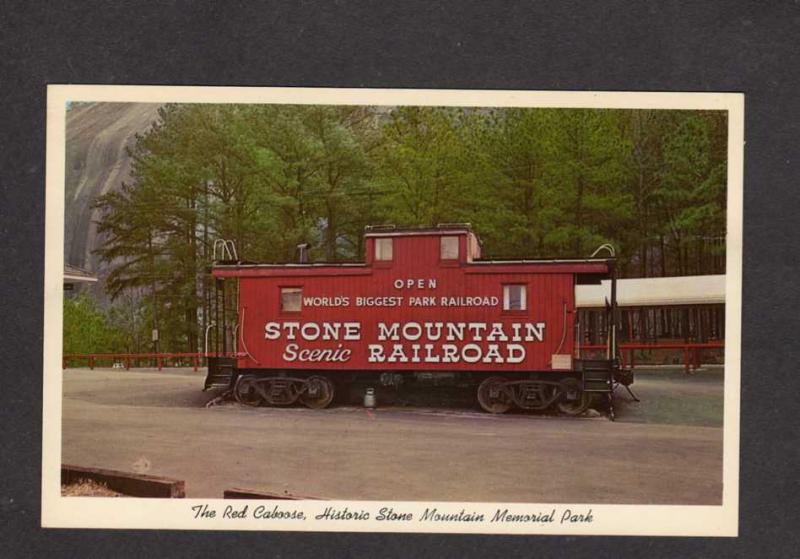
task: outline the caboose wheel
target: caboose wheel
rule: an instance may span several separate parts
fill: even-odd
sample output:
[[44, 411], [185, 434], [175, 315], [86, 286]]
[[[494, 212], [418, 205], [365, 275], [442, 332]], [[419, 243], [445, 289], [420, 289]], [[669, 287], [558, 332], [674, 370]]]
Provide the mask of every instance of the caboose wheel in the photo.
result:
[[254, 377], [242, 376], [237, 381], [233, 391], [236, 401], [242, 404], [255, 407], [261, 405], [264, 400], [262, 390], [257, 381]]
[[308, 378], [304, 389], [300, 397], [300, 401], [309, 408], [316, 409], [321, 409], [327, 407], [333, 399], [334, 395], [334, 387], [332, 382], [326, 378], [321, 376], [313, 376]]
[[499, 414], [507, 412], [512, 407], [512, 397], [505, 385], [507, 381], [504, 377], [491, 377], [484, 380], [479, 386], [477, 392], [478, 401], [482, 409], [490, 413]]
[[584, 392], [581, 388], [579, 381], [573, 378], [569, 378], [561, 382], [561, 387], [562, 393], [557, 405], [558, 410], [565, 415], [576, 416], [586, 411], [591, 403], [592, 397], [591, 393]]

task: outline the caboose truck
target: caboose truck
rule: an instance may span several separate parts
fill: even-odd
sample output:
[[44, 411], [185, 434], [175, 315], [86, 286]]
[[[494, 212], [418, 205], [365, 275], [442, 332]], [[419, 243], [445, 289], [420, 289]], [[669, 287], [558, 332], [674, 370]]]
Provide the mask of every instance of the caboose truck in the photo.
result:
[[[603, 258], [535, 260], [480, 260], [480, 242], [468, 224], [449, 224], [431, 228], [366, 227], [364, 263], [309, 263], [304, 245], [299, 263], [274, 265], [240, 262], [233, 249], [224, 251], [228, 257], [214, 262], [211, 272], [217, 290], [210, 308], [217, 314], [209, 321], [214, 347], [209, 356], [205, 389], [226, 386], [238, 402], [251, 405], [285, 406], [300, 402], [311, 408], [327, 408], [336, 394], [357, 381], [396, 389], [402, 384], [449, 383], [473, 386], [480, 406], [489, 413], [503, 413], [515, 408], [526, 410], [554, 409], [571, 416], [583, 413], [597, 394], [605, 397], [612, 420], [614, 385], [632, 383], [631, 371], [621, 371], [618, 358], [615, 258]], [[606, 307], [609, 346], [604, 359], [580, 359], [574, 286], [610, 278], [611, 292]]]

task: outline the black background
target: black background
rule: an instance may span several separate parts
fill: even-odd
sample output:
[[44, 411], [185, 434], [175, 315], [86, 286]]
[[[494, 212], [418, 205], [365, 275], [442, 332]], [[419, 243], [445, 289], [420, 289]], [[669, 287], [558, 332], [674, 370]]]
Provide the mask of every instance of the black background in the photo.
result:
[[[434, 557], [499, 556], [572, 557], [799, 557], [797, 388], [798, 277], [798, 213], [800, 194], [798, 91], [800, 87], [800, 2], [695, 2], [473, 2], [286, 2], [282, 3], [130, 2], [35, 3], [0, 1], [0, 196], [1, 330], [0, 523], [2, 556], [115, 557], [298, 556]], [[640, 91], [725, 91], [746, 93], [745, 210], [740, 533], [739, 539], [524, 537], [364, 534], [46, 530], [40, 529], [41, 407], [46, 89], [48, 83], [294, 86]], [[577, 448], [575, 459], [592, 460]]]

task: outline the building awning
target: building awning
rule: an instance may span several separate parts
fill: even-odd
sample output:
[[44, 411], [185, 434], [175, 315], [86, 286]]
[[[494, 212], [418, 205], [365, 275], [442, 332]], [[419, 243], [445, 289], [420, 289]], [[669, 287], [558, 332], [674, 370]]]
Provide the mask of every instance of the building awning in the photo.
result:
[[[725, 275], [705, 275], [703, 276], [691, 276], [652, 278], [620, 279], [617, 283], [617, 306], [624, 307], [725, 304]], [[607, 298], [610, 302], [610, 280], [605, 280], [599, 285], [576, 285], [576, 307], [581, 308], [598, 308], [604, 306]]]
[[98, 278], [92, 275], [88, 272], [80, 268], [65, 263], [64, 270], [64, 283], [94, 283], [98, 281]]

